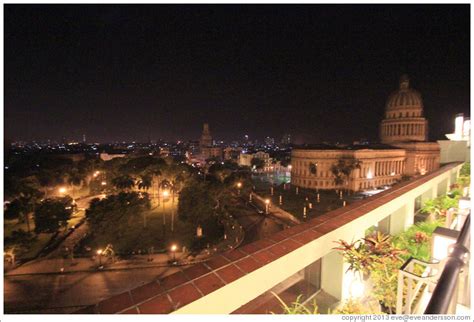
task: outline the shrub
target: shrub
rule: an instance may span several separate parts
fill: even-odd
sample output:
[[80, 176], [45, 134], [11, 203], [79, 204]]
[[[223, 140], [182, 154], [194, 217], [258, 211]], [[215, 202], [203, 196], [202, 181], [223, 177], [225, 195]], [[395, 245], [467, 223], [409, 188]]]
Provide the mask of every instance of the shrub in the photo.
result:
[[333, 311], [329, 313], [336, 314], [378, 314], [382, 313], [379, 308], [379, 305], [377, 301], [373, 299], [367, 299], [364, 301], [368, 304], [365, 305], [353, 298], [350, 298], [343, 303]]
[[283, 314], [288, 314], [292, 315], [295, 314], [318, 314], [318, 308], [315, 300], [313, 300], [311, 304], [308, 304], [304, 305], [300, 302], [302, 302], [302, 295], [299, 295], [296, 300], [289, 305], [288, 305], [276, 294], [272, 292], [272, 293], [278, 300], [281, 304], [283, 309]]

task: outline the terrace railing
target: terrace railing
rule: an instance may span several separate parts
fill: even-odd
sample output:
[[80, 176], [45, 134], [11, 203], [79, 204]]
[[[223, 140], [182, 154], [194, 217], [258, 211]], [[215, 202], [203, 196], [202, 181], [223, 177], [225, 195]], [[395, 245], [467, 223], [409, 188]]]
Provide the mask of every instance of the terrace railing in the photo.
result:
[[458, 284], [460, 275], [464, 267], [468, 264], [470, 236], [470, 213], [466, 219], [457, 240], [455, 244], [451, 246], [450, 251], [439, 279], [426, 309], [425, 310], [425, 314], [452, 314], [456, 312], [456, 306], [458, 302]]

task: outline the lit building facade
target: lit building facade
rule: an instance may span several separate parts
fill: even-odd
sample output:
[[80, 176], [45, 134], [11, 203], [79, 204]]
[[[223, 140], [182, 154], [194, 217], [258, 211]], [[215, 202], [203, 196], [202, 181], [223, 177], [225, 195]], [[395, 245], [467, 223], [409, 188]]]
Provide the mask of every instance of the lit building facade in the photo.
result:
[[261, 172], [269, 172], [273, 171], [274, 168], [272, 163], [274, 159], [270, 158], [270, 157], [268, 153], [261, 151], [259, 151], [255, 153], [240, 153], [239, 158], [238, 164], [241, 166], [245, 166], [252, 167], [251, 161], [255, 158], [260, 159], [264, 161], [264, 165], [263, 169], [259, 169], [258, 171]]
[[[406, 151], [402, 149], [386, 147], [385, 149], [372, 149], [352, 147], [357, 150], [350, 150], [345, 148], [329, 147], [321, 147], [316, 148], [300, 149], [293, 150], [292, 157], [291, 183], [299, 187], [315, 189], [335, 189], [341, 187], [355, 191], [377, 187], [392, 184], [401, 179], [405, 171], [406, 161]], [[336, 185], [334, 176], [330, 168], [341, 159], [347, 159], [356, 158], [360, 163], [360, 168], [354, 169], [346, 182], [341, 185]]]
[[[423, 175], [439, 168], [440, 158], [440, 148], [438, 143], [432, 142], [427, 142], [428, 123], [423, 114], [423, 102], [419, 93], [410, 88], [408, 76], [402, 76], [400, 82], [400, 88], [389, 96], [386, 104], [385, 117], [381, 122], [380, 131], [381, 144], [372, 146], [359, 146], [337, 147], [321, 146], [292, 149], [292, 166], [291, 181], [294, 185], [306, 188], [319, 189], [328, 189], [345, 188], [356, 191], [395, 183], [404, 176]], [[336, 184], [331, 168], [342, 159], [357, 159], [360, 168], [354, 168], [343, 184]]]

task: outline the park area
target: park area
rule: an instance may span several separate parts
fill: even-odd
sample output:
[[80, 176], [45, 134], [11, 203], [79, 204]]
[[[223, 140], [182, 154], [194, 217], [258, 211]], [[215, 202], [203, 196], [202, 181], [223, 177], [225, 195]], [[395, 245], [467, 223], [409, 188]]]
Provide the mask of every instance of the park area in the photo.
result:
[[189, 249], [196, 233], [196, 228], [188, 222], [184, 222], [178, 219], [177, 212], [178, 198], [170, 198], [155, 204], [149, 209], [135, 209], [133, 214], [125, 218], [121, 218], [115, 221], [113, 225], [106, 225], [105, 229], [92, 230], [92, 233], [83, 239], [75, 250], [76, 254], [87, 256], [93, 254], [98, 249], [102, 249], [110, 244], [114, 247], [115, 252], [123, 256], [138, 254], [146, 254], [166, 251], [170, 244], [176, 244], [180, 248], [185, 247]]
[[[255, 188], [255, 192], [264, 198], [270, 200], [272, 205], [275, 205], [290, 213], [301, 220], [307, 220], [323, 214], [327, 212], [341, 207], [345, 205], [349, 205], [354, 199], [353, 193], [349, 195], [345, 192], [334, 190], [323, 190], [317, 191], [309, 189], [297, 188], [289, 184], [281, 183], [278, 185], [272, 183], [272, 178], [265, 175], [259, 175], [252, 178], [252, 182]], [[342, 192], [342, 199], [340, 194]], [[305, 214], [306, 207], [306, 216]]]

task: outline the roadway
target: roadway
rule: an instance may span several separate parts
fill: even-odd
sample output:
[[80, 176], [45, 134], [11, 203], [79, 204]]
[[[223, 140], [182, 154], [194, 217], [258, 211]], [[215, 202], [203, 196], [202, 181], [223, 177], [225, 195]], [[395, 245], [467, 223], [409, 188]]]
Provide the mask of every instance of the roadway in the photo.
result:
[[96, 304], [100, 301], [147, 283], [155, 279], [174, 273], [178, 269], [174, 267], [156, 267], [115, 271], [92, 272], [82, 272], [67, 274], [11, 276], [4, 278], [4, 313], [71, 313], [85, 306]]

